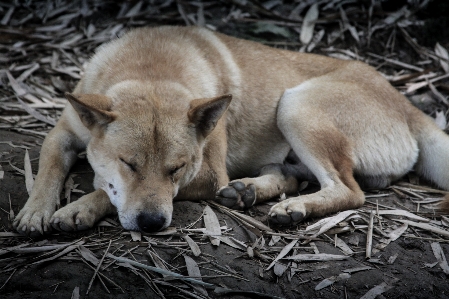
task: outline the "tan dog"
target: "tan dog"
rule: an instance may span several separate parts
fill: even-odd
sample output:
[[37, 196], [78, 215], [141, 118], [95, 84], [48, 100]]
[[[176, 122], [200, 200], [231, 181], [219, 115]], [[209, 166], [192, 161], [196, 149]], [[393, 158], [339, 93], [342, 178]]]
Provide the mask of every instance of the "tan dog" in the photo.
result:
[[[83, 77], [72, 94], [66, 94], [70, 103], [55, 128], [49, 133], [42, 147], [39, 170], [30, 198], [13, 223], [18, 231], [34, 235], [48, 231], [51, 227], [68, 231], [91, 227], [102, 217], [117, 210], [123, 227], [131, 230], [158, 231], [170, 225], [174, 199], [216, 199], [228, 207], [243, 208], [281, 195], [297, 193], [298, 180], [317, 178], [322, 190], [314, 194], [292, 197], [273, 206], [269, 214], [274, 223], [289, 224], [310, 216], [319, 216], [342, 210], [360, 207], [364, 202], [364, 195], [355, 179], [365, 186], [382, 188], [404, 175], [415, 165], [418, 172], [442, 188], [449, 189], [449, 138], [426, 116], [412, 105], [372, 68], [363, 63], [275, 49], [252, 42], [234, 38], [199, 28], [161, 27], [134, 30], [100, 48], [92, 59]], [[95, 172], [95, 191], [56, 211], [64, 180], [78, 153], [86, 148], [89, 161]]]

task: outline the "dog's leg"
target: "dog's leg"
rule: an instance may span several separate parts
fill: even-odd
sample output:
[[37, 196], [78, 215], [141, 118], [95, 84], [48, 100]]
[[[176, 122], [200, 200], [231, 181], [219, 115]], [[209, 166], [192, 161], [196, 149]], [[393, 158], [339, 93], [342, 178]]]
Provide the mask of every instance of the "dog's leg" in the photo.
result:
[[[269, 213], [274, 223], [287, 224], [298, 222], [308, 216], [320, 216], [330, 213], [348, 209], [360, 207], [364, 202], [364, 195], [354, 178], [353, 171], [352, 148], [349, 140], [333, 123], [330, 117], [314, 104], [298, 105], [298, 93], [286, 93], [281, 101], [278, 112], [278, 126], [293, 149], [300, 159], [316, 177], [321, 186], [321, 190], [316, 193], [287, 199], [273, 206]], [[300, 96], [309, 96], [303, 92]]]
[[72, 133], [64, 128], [65, 119], [62, 117], [58, 124], [47, 136], [42, 146], [41, 151], [38, 173], [32, 191], [28, 200], [25, 205], [16, 217], [13, 223], [14, 228], [20, 233], [33, 236], [37, 236], [43, 234], [51, 229], [49, 222], [51, 217], [59, 205], [60, 201], [60, 196], [65, 178], [70, 168], [76, 160], [78, 151], [82, 148], [81, 141]]
[[68, 231], [84, 230], [93, 227], [95, 223], [105, 216], [114, 213], [116, 210], [110, 201], [108, 196], [105, 191], [101, 189], [97, 189], [96, 191], [86, 195], [56, 211], [51, 218], [50, 222], [53, 228], [57, 230]]
[[298, 180], [289, 170], [289, 168], [281, 164], [271, 164], [262, 168], [260, 172], [260, 176], [253, 178], [247, 178], [231, 181], [228, 186], [222, 187], [216, 194], [216, 201], [225, 206], [235, 209], [241, 209], [251, 207], [256, 203], [260, 203], [275, 197], [279, 196], [283, 193], [290, 194], [297, 192], [298, 188]]

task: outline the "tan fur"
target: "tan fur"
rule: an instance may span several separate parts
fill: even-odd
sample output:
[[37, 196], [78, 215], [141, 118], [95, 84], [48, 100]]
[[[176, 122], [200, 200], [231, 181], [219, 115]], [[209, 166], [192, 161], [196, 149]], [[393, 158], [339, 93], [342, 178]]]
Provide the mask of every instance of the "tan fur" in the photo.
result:
[[[363, 205], [364, 196], [353, 175], [369, 185], [383, 186], [407, 173], [417, 162], [420, 173], [449, 190], [447, 136], [436, 128], [432, 121], [415, 108], [373, 69], [365, 64], [270, 48], [253, 42], [238, 39], [199, 28], [160, 27], [135, 29], [119, 39], [100, 47], [89, 63], [84, 76], [72, 94], [67, 94], [69, 104], [55, 128], [50, 132], [43, 145], [36, 184], [28, 201], [13, 223], [19, 231], [33, 234], [55, 229], [71, 230], [87, 228], [116, 207], [123, 226], [127, 229], [153, 231], [169, 226], [171, 219], [173, 199], [211, 199], [214, 195], [218, 201], [232, 207], [241, 208], [276, 197], [285, 192], [294, 194], [301, 179], [317, 178], [322, 190], [314, 194], [290, 198], [272, 207], [270, 214], [272, 221], [284, 224], [300, 221], [305, 217], [322, 215]], [[94, 184], [97, 191], [57, 211], [63, 181], [78, 152], [85, 148], [96, 175]], [[301, 162], [291, 165], [283, 162], [292, 149]]]

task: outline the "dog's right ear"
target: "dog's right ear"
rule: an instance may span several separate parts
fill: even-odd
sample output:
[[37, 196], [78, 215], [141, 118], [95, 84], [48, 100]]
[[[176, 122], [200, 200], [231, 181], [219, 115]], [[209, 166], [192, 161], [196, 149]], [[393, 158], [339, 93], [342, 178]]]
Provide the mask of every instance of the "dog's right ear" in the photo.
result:
[[205, 137], [214, 129], [217, 123], [222, 116], [225, 112], [230, 104], [232, 97], [233, 96], [229, 94], [209, 99], [198, 99], [191, 101], [190, 106], [188, 113], [188, 118], [194, 125], [202, 136]]
[[108, 97], [103, 95], [97, 94], [80, 94], [82, 95], [75, 94], [65, 93], [65, 96], [78, 114], [82, 122], [87, 128], [91, 130], [95, 127], [101, 127], [106, 125], [113, 121], [116, 117], [116, 114], [114, 112], [110, 111], [112, 106], [112, 100]]

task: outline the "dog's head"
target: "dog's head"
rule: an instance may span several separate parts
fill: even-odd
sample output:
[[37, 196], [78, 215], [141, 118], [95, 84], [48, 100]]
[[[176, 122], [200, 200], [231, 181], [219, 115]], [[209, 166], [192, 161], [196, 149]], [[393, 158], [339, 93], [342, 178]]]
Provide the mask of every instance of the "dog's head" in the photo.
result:
[[213, 130], [232, 100], [230, 95], [207, 99], [197, 99], [183, 105], [175, 106], [159, 105], [146, 95], [117, 95], [125, 97], [135, 97], [117, 101], [111, 97], [103, 95], [87, 94], [65, 94], [69, 101], [78, 114], [83, 124], [89, 129], [92, 136], [87, 148], [88, 159], [96, 174], [95, 187], [103, 189], [108, 195], [112, 203], [117, 209], [122, 226], [128, 230], [156, 231], [166, 228], [171, 222], [173, 206], [172, 202], [179, 190], [191, 182], [200, 169], [203, 157], [203, 148], [208, 136]]

